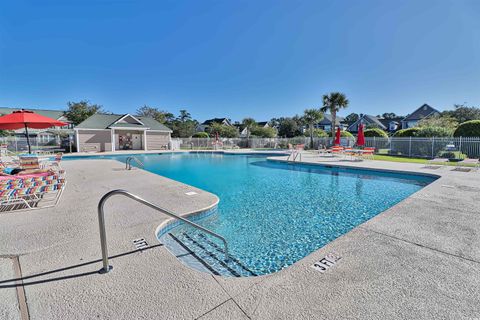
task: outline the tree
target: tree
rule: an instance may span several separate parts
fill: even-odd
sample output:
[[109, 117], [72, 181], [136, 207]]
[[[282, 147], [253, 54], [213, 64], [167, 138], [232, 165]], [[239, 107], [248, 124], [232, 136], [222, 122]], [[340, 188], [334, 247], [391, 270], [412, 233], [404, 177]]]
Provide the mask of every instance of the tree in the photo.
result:
[[[250, 137], [251, 132], [252, 128], [253, 128], [258, 125], [257, 124], [256, 121], [252, 118], [244, 118], [242, 121], [243, 126], [246, 128], [247, 132], [247, 139], [251, 138]], [[248, 145], [248, 142], [247, 143]]]
[[455, 104], [454, 106], [454, 110], [445, 111], [441, 114], [444, 115], [449, 116], [454, 118], [460, 123], [461, 123], [472, 120], [480, 120], [480, 108], [475, 107], [473, 106], [469, 107], [464, 104]]
[[433, 116], [425, 118], [420, 121], [419, 122], [417, 127], [421, 129], [417, 132], [417, 136], [429, 137], [435, 136], [436, 133], [439, 136], [452, 136], [454, 131], [458, 127], [458, 123], [456, 119], [450, 116], [446, 115], [436, 115], [438, 116]]
[[223, 125], [219, 123], [218, 123], [213, 122], [207, 129], [207, 130], [210, 135], [210, 137], [214, 137], [218, 134], [221, 137], [229, 138], [233, 138], [238, 136], [238, 132], [236, 128], [234, 127]]
[[355, 122], [360, 118], [359, 114], [355, 113], [351, 113], [345, 117], [345, 120], [348, 124], [349, 125], [353, 124]]
[[172, 135], [174, 137], [190, 137], [195, 134], [196, 128], [198, 124], [198, 121], [192, 119], [191, 115], [186, 109], [181, 109], [178, 117], [168, 121], [165, 124], [171, 128], [173, 132]]
[[138, 116], [144, 117], [148, 117], [152, 118], [161, 123], [164, 124], [171, 122], [175, 116], [171, 113], [166, 111], [162, 111], [155, 107], [151, 107], [147, 105], [145, 105], [137, 109], [136, 114]]
[[396, 113], [391, 112], [389, 113], [383, 113], [381, 116], [381, 118], [388, 119], [393, 119], [398, 117], [400, 117], [395, 114]]
[[300, 135], [300, 132], [299, 127], [297, 123], [298, 122], [291, 118], [280, 118], [279, 120], [278, 131], [278, 135], [282, 137], [292, 138], [293, 137]]
[[347, 108], [349, 104], [349, 100], [347, 99], [345, 94], [338, 92], [333, 92], [323, 96], [323, 107], [319, 110], [325, 113], [326, 112], [330, 112], [332, 120], [331, 133], [332, 137], [336, 136], [335, 135], [336, 119], [336, 114], [342, 109]]
[[420, 129], [421, 128], [415, 127], [411, 127], [413, 128], [402, 129], [395, 132], [394, 137], [415, 137]]
[[75, 125], [79, 124], [91, 116], [96, 113], [104, 113], [103, 106], [95, 104], [90, 104], [89, 100], [82, 100], [79, 102], [67, 102], [68, 109], [65, 113], [66, 118]]
[[253, 127], [251, 132], [252, 136], [254, 136], [264, 138], [274, 138], [276, 135], [276, 131], [274, 128], [270, 127], [264, 127], [257, 126]]
[[304, 111], [303, 120], [308, 126], [308, 128], [310, 136], [310, 148], [314, 149], [313, 148], [314, 143], [313, 140], [313, 132], [316, 124], [323, 119], [323, 113], [320, 111], [316, 109], [307, 109], [305, 110]]
[[192, 120], [191, 114], [186, 110], [182, 109], [181, 111], [180, 109], [180, 114], [178, 118], [179, 121], [184, 122], [189, 121], [187, 120]]

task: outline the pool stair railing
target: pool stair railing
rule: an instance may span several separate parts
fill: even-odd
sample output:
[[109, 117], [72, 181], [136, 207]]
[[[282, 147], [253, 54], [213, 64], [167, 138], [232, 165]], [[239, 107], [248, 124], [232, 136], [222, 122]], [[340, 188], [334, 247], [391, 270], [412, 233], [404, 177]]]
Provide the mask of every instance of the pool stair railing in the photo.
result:
[[105, 222], [104, 204], [111, 197], [115, 195], [119, 195], [127, 197], [164, 214], [170, 217], [181, 221], [189, 225], [222, 241], [224, 248], [223, 250], [225, 263], [229, 261], [228, 245], [226, 239], [222, 236], [189, 220], [174, 213], [169, 210], [156, 205], [140, 197], [125, 190], [117, 189], [118, 190], [113, 190], [105, 194], [98, 203], [98, 217], [100, 233], [100, 241], [101, 247], [103, 268], [99, 271], [102, 273], [107, 273], [114, 268], [109, 263]]
[[140, 165], [143, 169], [144, 165], [138, 158], [133, 156], [130, 156], [126, 158], [125, 165], [126, 165], [125, 169], [127, 170], [131, 170], [132, 168], [132, 161], [135, 161], [139, 167]]

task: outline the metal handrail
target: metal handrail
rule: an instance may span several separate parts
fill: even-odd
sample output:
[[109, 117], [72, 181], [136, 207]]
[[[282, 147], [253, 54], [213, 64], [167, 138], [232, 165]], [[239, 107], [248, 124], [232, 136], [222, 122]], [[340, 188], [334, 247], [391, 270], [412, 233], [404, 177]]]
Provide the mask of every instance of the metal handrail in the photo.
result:
[[131, 170], [132, 167], [131, 162], [133, 160], [143, 168], [144, 166], [144, 164], [137, 158], [133, 156], [128, 156], [126, 160], [126, 170]]
[[109, 265], [106, 232], [105, 228], [104, 205], [109, 198], [115, 195], [122, 195], [127, 197], [165, 214], [175, 219], [180, 220], [194, 227], [219, 239], [223, 242], [225, 250], [225, 261], [229, 260], [228, 245], [226, 239], [222, 236], [180, 216], [179, 216], [168, 210], [160, 207], [144, 199], [125, 190], [117, 189], [109, 192], [104, 195], [99, 202], [98, 207], [98, 215], [100, 234], [100, 238], [102, 254], [103, 266], [101, 270], [102, 273], [108, 273], [113, 267]]

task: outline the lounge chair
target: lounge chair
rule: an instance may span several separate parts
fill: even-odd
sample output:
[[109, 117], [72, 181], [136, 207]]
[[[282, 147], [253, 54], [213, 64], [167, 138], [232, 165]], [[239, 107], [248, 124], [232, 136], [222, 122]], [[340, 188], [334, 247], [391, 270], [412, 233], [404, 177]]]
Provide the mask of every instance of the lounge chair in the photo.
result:
[[0, 212], [22, 209], [44, 208], [53, 206], [57, 204], [60, 198], [66, 184], [65, 178], [56, 174], [51, 174], [46, 176], [35, 175], [21, 176], [16, 176], [12, 178], [0, 180]]
[[426, 165], [425, 168], [436, 169], [440, 168], [447, 164], [449, 161], [449, 159], [447, 158], [442, 158], [438, 157], [440, 158], [436, 158], [428, 160]]
[[[471, 158], [467, 158], [457, 162], [455, 170], [461, 171], [464, 166], [462, 165], [466, 165], [469, 167], [473, 167], [474, 170], [478, 170], [478, 169], [480, 165], [480, 161], [479, 159]], [[468, 171], [470, 171], [469, 169]]]

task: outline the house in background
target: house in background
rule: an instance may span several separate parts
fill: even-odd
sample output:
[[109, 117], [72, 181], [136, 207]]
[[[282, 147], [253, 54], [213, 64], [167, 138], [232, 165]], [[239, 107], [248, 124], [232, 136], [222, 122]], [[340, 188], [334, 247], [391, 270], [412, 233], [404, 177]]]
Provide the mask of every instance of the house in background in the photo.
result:
[[[321, 129], [328, 132], [331, 130], [332, 124], [332, 118], [330, 114], [324, 114], [324, 118], [315, 126], [317, 129]], [[342, 117], [336, 116], [336, 127], [340, 127], [341, 130], [344, 130], [347, 125], [344, 118]]]
[[196, 131], [199, 132], [204, 132], [214, 123], [216, 123], [227, 126], [234, 126], [231, 122], [231, 120], [227, 118], [214, 118], [205, 121], [197, 126]]
[[[246, 137], [247, 135], [247, 128], [242, 124], [235, 124], [235, 125], [238, 129], [240, 133], [240, 137]], [[269, 127], [268, 121], [264, 121], [262, 122], [257, 122], [257, 126], [260, 127], [266, 128]]]
[[357, 133], [359, 128], [360, 124], [363, 124], [365, 128], [373, 128], [371, 127], [379, 128], [385, 131], [387, 131], [387, 126], [382, 123], [378, 117], [371, 115], [361, 114], [358, 120], [353, 123], [349, 126], [348, 125], [347, 131], [351, 132], [352, 133]]
[[411, 128], [417, 126], [418, 122], [423, 119], [440, 114], [440, 112], [427, 104], [423, 104], [422, 106], [417, 109], [412, 113], [404, 118], [401, 122], [402, 128], [403, 129]]
[[361, 114], [358, 120], [351, 124], [347, 129], [350, 133], [357, 133], [359, 125], [363, 124], [365, 128], [378, 128], [385, 131], [389, 133], [393, 133], [401, 128], [401, 121], [404, 117], [399, 117], [387, 119], [371, 115]]
[[[31, 111], [44, 116], [60, 121], [67, 123], [67, 125], [62, 127], [54, 127], [46, 129], [35, 129], [31, 128], [28, 130], [29, 134], [29, 137], [36, 137], [40, 143], [47, 143], [53, 140], [59, 140], [59, 135], [65, 135], [73, 134], [73, 130], [74, 125], [65, 117], [64, 111], [60, 110], [34, 109], [36, 108], [18, 108], [0, 107], [0, 115], [10, 114], [14, 111], [24, 110]], [[21, 137], [25, 136], [25, 131], [23, 128], [21, 129], [14, 130], [14, 134]]]
[[172, 131], [168, 128], [154, 119], [147, 117], [138, 117], [128, 114], [121, 115], [115, 114], [94, 114], [74, 128], [76, 135], [77, 152], [96, 152], [126, 150], [157, 150], [168, 149], [171, 138]]

